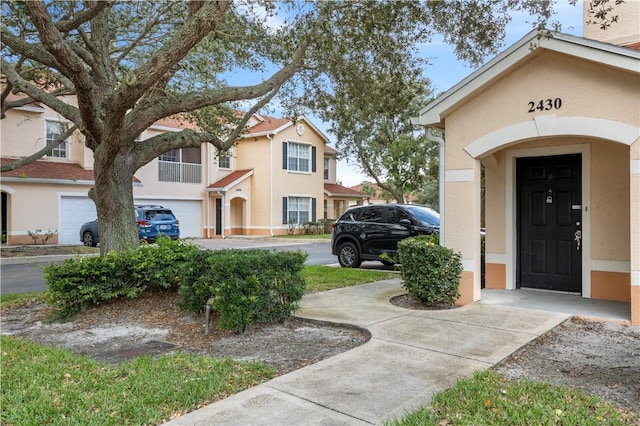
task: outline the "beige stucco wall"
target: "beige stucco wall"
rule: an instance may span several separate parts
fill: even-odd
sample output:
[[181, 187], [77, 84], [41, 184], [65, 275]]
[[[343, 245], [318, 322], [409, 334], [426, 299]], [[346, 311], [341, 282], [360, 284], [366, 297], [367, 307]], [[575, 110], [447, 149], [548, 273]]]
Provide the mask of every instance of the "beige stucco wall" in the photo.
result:
[[596, 141], [591, 144], [591, 218], [592, 232], [591, 255], [593, 259], [630, 261], [630, 214], [629, 196], [630, 192], [629, 147], [618, 144]]
[[[61, 195], [75, 195], [82, 196], [86, 195], [91, 186], [85, 185], [65, 185], [22, 183], [18, 182], [3, 182], [1, 186], [2, 191], [7, 192], [8, 196], [7, 209], [7, 218], [10, 225], [7, 244], [11, 245], [34, 244], [33, 238], [29, 236], [29, 232], [42, 236], [50, 231], [57, 235], [47, 241], [48, 244], [58, 243], [57, 233], [59, 229], [59, 201]], [[42, 240], [38, 239], [36, 243], [41, 244]]]
[[[479, 212], [476, 201], [479, 191], [478, 166], [481, 161], [485, 169], [486, 281], [486, 286], [492, 288], [513, 288], [515, 248], [514, 241], [515, 211], [509, 211], [515, 198], [515, 157], [582, 153], [587, 184], [583, 183], [583, 216], [587, 248], [583, 264], [583, 296], [630, 302], [638, 291], [637, 274], [630, 235], [633, 229], [640, 229], [640, 208], [633, 208], [634, 198], [633, 191], [640, 189], [639, 177], [630, 171], [630, 137], [640, 126], [639, 78], [637, 74], [595, 64], [581, 59], [546, 51], [538, 51], [529, 55], [526, 60], [441, 114], [446, 134], [444, 221], [444, 244], [462, 254], [464, 269], [461, 285], [464, 294], [459, 303], [479, 299], [477, 280], [479, 252], [476, 239], [471, 237]], [[536, 107], [541, 100], [545, 106], [547, 98], [552, 100], [550, 111], [539, 111]], [[571, 129], [563, 135], [561, 128]], [[529, 112], [531, 101], [534, 110]]]
[[[30, 111], [30, 105], [22, 109], [13, 109], [8, 111], [5, 118], [0, 121], [1, 137], [0, 153], [4, 156], [19, 157], [31, 155], [36, 151], [42, 149], [46, 144], [46, 120], [67, 123], [71, 124], [59, 114], [52, 110], [46, 107], [42, 108], [43, 112]], [[75, 156], [81, 155], [84, 145], [79, 132], [76, 132], [70, 141], [71, 155]], [[63, 97], [61, 99], [68, 104], [75, 105], [75, 98]], [[66, 160], [49, 158], [50, 161], [64, 161]]]
[[[532, 121], [534, 117], [545, 116], [568, 117], [591, 117], [595, 108], [598, 112], [597, 118], [638, 125], [640, 118], [640, 104], [633, 94], [637, 93], [640, 82], [639, 75], [603, 67], [580, 59], [545, 51], [534, 55], [535, 61], [529, 60], [511, 73], [499, 79], [477, 96], [471, 97], [447, 116], [446, 137], [448, 147], [446, 169], [458, 169], [467, 168], [469, 164], [469, 156], [461, 149], [468, 143], [496, 130], [520, 123]], [[562, 99], [562, 108], [547, 111], [529, 113], [529, 102], [536, 104], [541, 100], [557, 98]]]
[[[597, 22], [589, 23], [588, 9], [590, 1], [583, 1], [583, 34], [585, 38], [596, 40], [619, 45], [624, 45], [640, 41], [640, 2], [637, 0], [628, 0], [618, 5], [613, 1], [610, 0], [606, 6], [611, 6], [614, 10], [608, 14], [609, 20], [617, 15], [617, 22], [611, 24], [606, 30], [602, 30], [600, 26]], [[597, 10], [601, 9], [605, 6], [599, 6]]]
[[[288, 196], [311, 197], [316, 199], [316, 219], [323, 218], [324, 180], [324, 162], [323, 157], [324, 139], [309, 126], [306, 126], [306, 131], [302, 136], [298, 135], [293, 125], [272, 137], [272, 142], [265, 136], [243, 140], [234, 148], [237, 153], [236, 169], [253, 169], [254, 173], [250, 180], [251, 184], [250, 225], [246, 230], [247, 235], [276, 235], [288, 233], [288, 225], [282, 223], [282, 198]], [[297, 172], [282, 169], [282, 145], [284, 141], [306, 144], [316, 147], [316, 172]]]
[[[258, 234], [269, 235], [270, 222], [272, 219], [272, 214], [273, 204], [270, 198], [271, 166], [272, 162], [281, 161], [281, 157], [275, 158], [270, 153], [271, 146], [276, 147], [280, 142], [276, 140], [271, 142], [265, 137], [261, 137], [256, 140], [251, 139], [240, 142], [235, 149], [237, 156], [236, 169], [253, 169], [255, 174], [250, 178], [251, 190], [251, 229], [250, 234]], [[257, 232], [258, 228], [262, 232]]]

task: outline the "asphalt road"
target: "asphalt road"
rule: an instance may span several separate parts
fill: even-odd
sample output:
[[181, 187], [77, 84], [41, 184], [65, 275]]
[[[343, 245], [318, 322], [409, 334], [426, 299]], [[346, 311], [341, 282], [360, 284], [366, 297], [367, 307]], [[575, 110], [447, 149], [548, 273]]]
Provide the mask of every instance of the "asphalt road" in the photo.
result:
[[[0, 294], [9, 294], [42, 291], [46, 290], [46, 285], [44, 279], [44, 269], [50, 263], [24, 263], [26, 264], [5, 265], [0, 268]], [[220, 248], [228, 248], [232, 245], [234, 246], [230, 248], [246, 249], [244, 248], [261, 248], [275, 250], [301, 250], [307, 252], [309, 255], [305, 264], [310, 265], [324, 265], [337, 263], [337, 258], [331, 254], [330, 244], [326, 242], [277, 245], [254, 241], [243, 241], [241, 242], [227, 242], [225, 246]], [[215, 247], [211, 247], [207, 245], [207, 248], [215, 249]], [[210, 244], [216, 244], [215, 241]]]

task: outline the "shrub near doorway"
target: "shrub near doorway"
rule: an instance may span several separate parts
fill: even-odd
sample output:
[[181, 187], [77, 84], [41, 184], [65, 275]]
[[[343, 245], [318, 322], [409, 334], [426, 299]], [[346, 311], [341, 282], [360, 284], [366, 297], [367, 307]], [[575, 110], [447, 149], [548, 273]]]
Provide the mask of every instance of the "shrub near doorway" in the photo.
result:
[[462, 266], [460, 254], [436, 244], [431, 236], [407, 238], [398, 243], [398, 257], [400, 264], [400, 272], [409, 296], [427, 305], [441, 305], [445, 307], [452, 307], [460, 295], [458, 290]]

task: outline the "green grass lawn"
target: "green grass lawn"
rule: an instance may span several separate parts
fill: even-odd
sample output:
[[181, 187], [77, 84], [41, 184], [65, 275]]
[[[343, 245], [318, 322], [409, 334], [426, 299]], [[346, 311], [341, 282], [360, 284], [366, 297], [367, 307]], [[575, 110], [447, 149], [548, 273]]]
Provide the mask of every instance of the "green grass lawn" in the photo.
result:
[[588, 395], [580, 391], [552, 386], [548, 384], [523, 380], [511, 381], [504, 376], [489, 370], [474, 373], [472, 378], [460, 380], [455, 386], [434, 396], [429, 406], [407, 415], [399, 420], [387, 422], [385, 426], [461, 425], [507, 425], [511, 426], [550, 425], [582, 426], [625, 425], [637, 425], [637, 416], [619, 410], [612, 404], [597, 397]]
[[[114, 367], [65, 350], [32, 343], [16, 337], [1, 336], [0, 376], [2, 409], [0, 423], [8, 425], [57, 424], [157, 424], [273, 378], [275, 372], [264, 364], [241, 362], [180, 354], [157, 358], [141, 357]], [[486, 371], [459, 382], [452, 388], [435, 396], [431, 405], [387, 425], [421, 425], [636, 425], [638, 419], [618, 411], [611, 405], [599, 399], [570, 390], [533, 382], [511, 382], [501, 375]], [[395, 277], [394, 273], [323, 266], [306, 266], [303, 272], [309, 291], [324, 291]], [[45, 293], [0, 296], [0, 307], [4, 309], [13, 304], [45, 299]]]

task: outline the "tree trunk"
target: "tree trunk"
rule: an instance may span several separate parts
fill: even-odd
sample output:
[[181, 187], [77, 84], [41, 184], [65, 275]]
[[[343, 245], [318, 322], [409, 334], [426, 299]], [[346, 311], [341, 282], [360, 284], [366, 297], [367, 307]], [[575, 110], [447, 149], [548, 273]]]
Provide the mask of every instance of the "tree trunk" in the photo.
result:
[[90, 190], [89, 195], [96, 205], [98, 220], [100, 252], [105, 254], [113, 250], [121, 252], [139, 246], [139, 244], [133, 200], [133, 177], [135, 170], [127, 152], [119, 152], [112, 158], [105, 158], [108, 154], [104, 153], [99, 147], [94, 153], [95, 159], [94, 163], [95, 187]]

